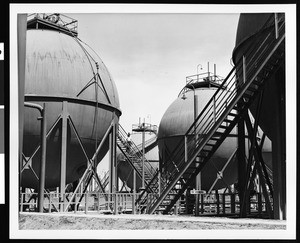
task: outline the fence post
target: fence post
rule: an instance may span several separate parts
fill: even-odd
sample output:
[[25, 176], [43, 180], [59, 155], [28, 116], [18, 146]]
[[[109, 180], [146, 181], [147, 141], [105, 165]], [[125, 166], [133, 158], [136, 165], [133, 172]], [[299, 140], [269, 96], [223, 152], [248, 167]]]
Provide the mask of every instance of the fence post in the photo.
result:
[[75, 214], [77, 211], [77, 196], [75, 192], [75, 196], [74, 199], [75, 199], [74, 212]]
[[21, 193], [21, 207], [20, 212], [23, 212], [23, 205], [24, 195], [25, 194]]
[[231, 213], [233, 213], [234, 215], [235, 211], [235, 195], [233, 192], [231, 195]]
[[201, 194], [200, 196], [201, 200], [200, 204], [201, 202], [201, 214], [205, 213], [204, 212], [204, 194]]
[[135, 214], [136, 213], [135, 202], [135, 191], [133, 191], [132, 200], [132, 214]]
[[226, 199], [226, 195], [224, 192], [222, 195], [222, 200], [223, 210], [223, 214], [226, 214], [226, 201], [225, 203]]
[[118, 211], [117, 213], [118, 209], [118, 204], [117, 206], [118, 202], [118, 198], [116, 197], [118, 197], [117, 193], [114, 193], [114, 215], [117, 215]]
[[215, 190], [216, 201], [217, 207], [217, 215], [221, 214], [220, 213], [220, 209], [219, 206], [220, 202], [219, 197], [218, 190]]
[[260, 217], [262, 214], [262, 200], [261, 193], [259, 193], [257, 194], [258, 200], [258, 213]]
[[88, 202], [87, 204], [88, 195], [86, 191], [85, 193], [85, 214], [87, 214], [88, 206]]
[[49, 196], [49, 213], [51, 213], [51, 199], [52, 195], [50, 191]]
[[100, 211], [100, 192], [98, 192], [98, 197], [97, 210], [99, 214]]

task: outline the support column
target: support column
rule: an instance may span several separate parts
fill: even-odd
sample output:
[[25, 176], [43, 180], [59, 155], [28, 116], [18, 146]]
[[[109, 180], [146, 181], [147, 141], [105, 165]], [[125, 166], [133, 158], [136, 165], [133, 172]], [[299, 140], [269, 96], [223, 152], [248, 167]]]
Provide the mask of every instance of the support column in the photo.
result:
[[276, 82], [278, 90], [277, 89], [279, 99], [275, 105], [276, 109], [276, 114], [274, 114], [274, 127], [276, 128], [273, 134], [272, 143], [272, 159], [273, 177], [273, 181], [274, 193], [273, 202], [274, 218], [284, 220], [286, 219], [286, 154], [286, 137], [285, 130], [286, 126], [285, 121], [285, 85], [284, 81], [285, 79], [284, 75], [285, 73], [283, 68], [276, 73]]
[[142, 139], [142, 188], [144, 191], [145, 187], [145, 123], [143, 123]]
[[[198, 190], [198, 191], [195, 196], [195, 215], [198, 216], [199, 216], [199, 211], [200, 203], [199, 205], [200, 196], [199, 192], [202, 188], [201, 187], [201, 170], [196, 176], [195, 184], [196, 186], [196, 190]], [[195, 88], [194, 91], [194, 121], [196, 121], [198, 114], [198, 96], [196, 93]], [[195, 147], [197, 146], [197, 142], [198, 138], [197, 133], [197, 125], [195, 122], [194, 134], [195, 132]], [[201, 166], [200, 165], [200, 158], [198, 157], [196, 157], [196, 161], [195, 162], [197, 167]]]
[[132, 210], [132, 214], [135, 214], [136, 212], [135, 202], [136, 200], [136, 172], [134, 168], [133, 170], [133, 197]]
[[[243, 118], [241, 118], [238, 123], [237, 125], [238, 141], [237, 160], [238, 172], [238, 192], [240, 208], [240, 217], [246, 217], [247, 212], [246, 211], [246, 207], [242, 207], [242, 204], [245, 192], [244, 189], [246, 185], [247, 166], [245, 156], [246, 158], [245, 151], [245, 123]], [[237, 86], [241, 86], [245, 81], [246, 83], [246, 61], [244, 55], [243, 58], [243, 74], [242, 78], [239, 78], [237, 82]], [[243, 106], [243, 100], [241, 100], [241, 101], [237, 103], [238, 110], [238, 114], [240, 114]]]
[[39, 189], [38, 206], [38, 210], [39, 212], [43, 212], [44, 200], [45, 179], [46, 165], [46, 133], [47, 135], [46, 126], [46, 105], [44, 102], [43, 107], [41, 119], [41, 160], [39, 178]]
[[[22, 173], [21, 173], [23, 166], [22, 150], [23, 146], [23, 134], [24, 112], [24, 93], [25, 73], [25, 69], [26, 47], [26, 40], [27, 18], [27, 14], [18, 14], [17, 17], [17, 27], [18, 49], [18, 94], [19, 100], [18, 104], [19, 110], [19, 121], [18, 126], [19, 132], [18, 137], [19, 135], [19, 153], [18, 157], [19, 161], [19, 184], [21, 184], [22, 178]], [[21, 193], [21, 191], [18, 192]]]
[[246, 207], [242, 207], [241, 202], [242, 204], [245, 192], [244, 190], [246, 182], [246, 172], [247, 172], [245, 156], [245, 128], [244, 121], [242, 118], [238, 123], [238, 145], [237, 158], [238, 164], [237, 162], [238, 168], [238, 191], [240, 206], [241, 211], [240, 212], [240, 217], [246, 217]]
[[64, 210], [65, 195], [66, 179], [66, 169], [67, 149], [67, 121], [68, 117], [67, 110], [67, 102], [65, 101], [63, 101], [62, 108], [62, 114], [61, 119], [62, 123], [61, 130], [61, 157], [60, 176], [60, 212], [63, 212]]

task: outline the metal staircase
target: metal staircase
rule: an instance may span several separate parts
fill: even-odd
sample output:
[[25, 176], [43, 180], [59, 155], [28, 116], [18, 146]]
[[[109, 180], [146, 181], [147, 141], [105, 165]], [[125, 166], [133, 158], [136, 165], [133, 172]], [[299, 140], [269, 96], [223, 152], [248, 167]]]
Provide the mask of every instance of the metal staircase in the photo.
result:
[[[125, 157], [126, 160], [132, 167], [136, 172], [138, 177], [143, 178], [142, 173], [143, 175], [143, 170], [142, 157], [143, 155], [141, 151], [132, 140], [129, 145], [127, 138], [127, 133], [121, 125], [119, 123], [119, 127], [117, 135], [117, 145], [120, 150]], [[152, 178], [155, 176], [156, 171], [148, 160], [145, 157], [144, 162], [144, 180], [146, 187], [147, 187]]]
[[[284, 60], [284, 55], [285, 25], [284, 14], [278, 14], [274, 25], [274, 17], [272, 14], [261, 30], [263, 34], [256, 37], [251, 46], [247, 49], [238, 65], [232, 69], [208, 103], [185, 134], [184, 137], [174, 150], [171, 157], [164, 163], [165, 169], [169, 172], [161, 186], [161, 194], [149, 207], [148, 213], [151, 214], [158, 210], [162, 211], [164, 214], [168, 213], [190, 184], [194, 183], [196, 176], [206, 164], [214, 153], [236, 125], [240, 118], [247, 112], [249, 107], [263, 88], [265, 82], [270, 76], [274, 74], [277, 68]], [[158, 192], [158, 172], [156, 172], [145, 191]], [[236, 73], [243, 73], [242, 82], [237, 82]], [[239, 108], [236, 106], [239, 102]], [[177, 184], [181, 184], [180, 188]]]

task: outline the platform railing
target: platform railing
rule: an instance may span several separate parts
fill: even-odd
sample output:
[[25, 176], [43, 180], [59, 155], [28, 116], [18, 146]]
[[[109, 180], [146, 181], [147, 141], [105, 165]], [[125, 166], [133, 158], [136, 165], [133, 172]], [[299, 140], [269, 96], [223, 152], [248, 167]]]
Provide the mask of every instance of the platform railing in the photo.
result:
[[[63, 211], [70, 212], [82, 212], [86, 213], [90, 212], [107, 213], [115, 214], [120, 213], [130, 213], [134, 214], [139, 212], [138, 210], [138, 206], [135, 205], [135, 201], [139, 194], [140, 193], [121, 193], [123, 192], [113, 193], [87, 192], [83, 194], [81, 193], [76, 193], [75, 196], [74, 193], [60, 193], [52, 192], [47, 194], [44, 203], [44, 212], [57, 212], [61, 207], [65, 208], [68, 207], [68, 209]], [[37, 199], [39, 194], [35, 193], [20, 193], [21, 200], [19, 211], [22, 212], [37, 212], [38, 206]], [[72, 201], [70, 204], [68, 199], [71, 197], [74, 196]], [[59, 200], [62, 198], [66, 198], [67, 200], [64, 202]], [[82, 196], [82, 199], [79, 203], [79, 201]]]

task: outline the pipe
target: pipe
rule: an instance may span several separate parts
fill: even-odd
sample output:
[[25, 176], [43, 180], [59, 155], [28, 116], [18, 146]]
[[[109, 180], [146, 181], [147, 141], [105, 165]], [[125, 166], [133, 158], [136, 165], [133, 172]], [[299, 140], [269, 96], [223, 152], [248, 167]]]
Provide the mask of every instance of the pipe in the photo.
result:
[[40, 167], [39, 184], [38, 205], [38, 210], [39, 212], [43, 212], [44, 197], [45, 181], [46, 161], [46, 133], [47, 135], [46, 126], [46, 113], [45, 111], [46, 105], [44, 102], [43, 107], [37, 104], [28, 102], [24, 102], [24, 106], [31, 108], [37, 109], [40, 113], [41, 115], [42, 116], [37, 119], [42, 121], [41, 122], [41, 158]]

